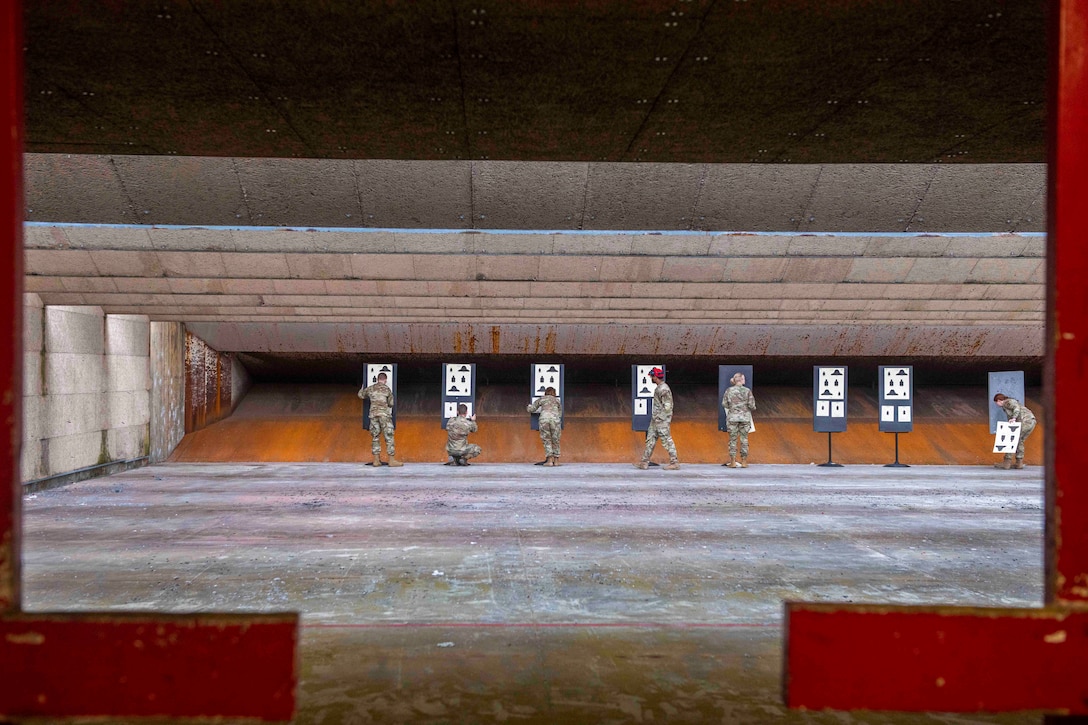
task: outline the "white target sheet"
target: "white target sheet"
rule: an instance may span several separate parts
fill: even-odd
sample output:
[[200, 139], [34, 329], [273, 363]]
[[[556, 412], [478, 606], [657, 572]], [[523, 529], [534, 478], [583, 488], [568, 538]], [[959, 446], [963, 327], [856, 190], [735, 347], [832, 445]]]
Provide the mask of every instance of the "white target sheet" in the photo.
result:
[[997, 424], [993, 453], [1012, 454], [1016, 451], [1019, 441], [1022, 427], [1019, 422], [1009, 421], [999, 421]]

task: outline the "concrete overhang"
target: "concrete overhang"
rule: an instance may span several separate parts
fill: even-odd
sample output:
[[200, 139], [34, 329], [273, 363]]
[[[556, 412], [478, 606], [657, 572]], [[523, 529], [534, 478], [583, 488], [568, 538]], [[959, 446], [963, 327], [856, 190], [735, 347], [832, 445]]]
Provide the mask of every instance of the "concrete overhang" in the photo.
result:
[[[341, 207], [281, 204], [294, 196], [300, 174], [320, 190], [319, 171], [338, 164], [346, 177], [371, 163], [247, 160], [249, 184], [237, 176], [237, 159], [138, 161], [143, 173], [126, 175], [131, 159], [31, 156], [28, 160], [28, 208], [55, 221], [29, 222], [26, 228], [26, 285], [47, 304], [96, 305], [107, 311], [184, 322], [219, 349], [240, 351], [440, 353], [464, 350], [507, 354], [534, 351], [597, 354], [610, 350], [640, 353], [687, 349], [690, 354], [803, 355], [882, 354], [940, 356], [1041, 355], [1045, 264], [1041, 212], [1046, 170], [1042, 165], [841, 167], [646, 165], [642, 170], [675, 194], [654, 196], [638, 185], [602, 184], [625, 226], [653, 226], [651, 231], [572, 228], [568, 217], [595, 218], [586, 192], [575, 205], [536, 213], [546, 229], [328, 227], [344, 213], [365, 217], [367, 208], [350, 183]], [[485, 217], [514, 203], [573, 195], [555, 179], [583, 179], [590, 165], [541, 163], [449, 162], [459, 168], [462, 190], [432, 185], [433, 202], [401, 176], [376, 199], [392, 207], [405, 198], [411, 211], [390, 211], [392, 222], [420, 222], [414, 210], [431, 210], [427, 222], [463, 215]], [[690, 182], [695, 177], [733, 180], [732, 191], [748, 189], [770, 174], [762, 226], [773, 224], [799, 196], [804, 202], [796, 232], [721, 231], [668, 226], [677, 208], [695, 208], [714, 220], [754, 206], [729, 202], [735, 195]], [[237, 209], [311, 226], [229, 225]], [[1001, 228], [998, 215], [1018, 207], [999, 233], [909, 231], [914, 219], [936, 228]], [[503, 184], [476, 185], [474, 179], [491, 174], [517, 179], [540, 193], [515, 194]], [[602, 165], [601, 178], [628, 171], [623, 165]], [[103, 220], [95, 224], [63, 222], [65, 215]], [[210, 203], [232, 193], [243, 207]], [[889, 230], [865, 233], [841, 230], [852, 225]], [[81, 198], [92, 200], [77, 213], [66, 211]], [[123, 223], [144, 210], [148, 224]], [[205, 171], [190, 178], [178, 168]]]

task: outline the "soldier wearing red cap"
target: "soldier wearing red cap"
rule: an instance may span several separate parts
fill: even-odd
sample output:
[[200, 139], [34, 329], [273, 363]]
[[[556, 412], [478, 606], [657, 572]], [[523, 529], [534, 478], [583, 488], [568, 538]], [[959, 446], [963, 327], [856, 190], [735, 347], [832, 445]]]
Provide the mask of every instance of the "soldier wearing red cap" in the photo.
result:
[[670, 431], [670, 427], [673, 410], [673, 398], [670, 387], [664, 382], [664, 371], [660, 368], [654, 367], [649, 374], [656, 387], [653, 396], [651, 421], [647, 430], [645, 447], [643, 455], [640, 461], [634, 464], [636, 468], [644, 470], [648, 468], [649, 462], [658, 439], [660, 439], [670, 458], [669, 462], [663, 469], [668, 470], [676, 470], [680, 467], [675, 446]]

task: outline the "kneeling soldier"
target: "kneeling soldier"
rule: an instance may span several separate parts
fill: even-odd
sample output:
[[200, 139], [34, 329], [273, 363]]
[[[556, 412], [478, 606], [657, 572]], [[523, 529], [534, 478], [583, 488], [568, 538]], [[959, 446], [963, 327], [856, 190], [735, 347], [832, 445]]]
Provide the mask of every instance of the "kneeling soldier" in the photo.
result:
[[469, 466], [467, 460], [479, 456], [482, 452], [479, 445], [468, 443], [467, 438], [469, 434], [477, 431], [476, 415], [467, 416], [468, 406], [461, 402], [457, 408], [457, 416], [449, 418], [447, 422], [447, 429], [448, 439], [446, 447], [447, 453], [453, 457], [453, 464], [460, 466]]

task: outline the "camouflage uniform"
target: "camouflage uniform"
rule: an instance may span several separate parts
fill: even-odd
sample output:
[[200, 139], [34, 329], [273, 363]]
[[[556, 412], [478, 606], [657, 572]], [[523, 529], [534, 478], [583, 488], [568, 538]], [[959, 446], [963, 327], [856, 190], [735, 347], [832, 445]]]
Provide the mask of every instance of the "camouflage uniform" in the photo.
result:
[[392, 392], [387, 383], [377, 382], [368, 387], [361, 389], [358, 393], [358, 397], [362, 399], [369, 398], [371, 403], [369, 412], [370, 424], [369, 430], [372, 437], [372, 454], [377, 457], [380, 453], [380, 435], [384, 435], [387, 453], [390, 458], [395, 457], [394, 426], [392, 419], [392, 411], [394, 400]]
[[558, 397], [551, 395], [544, 395], [527, 406], [527, 412], [532, 413], [539, 413], [539, 431], [546, 456], [558, 458], [560, 454], [562, 404]]
[[476, 422], [459, 415], [448, 419], [447, 424], [448, 441], [446, 447], [447, 453], [455, 458], [470, 459], [479, 456], [482, 452], [480, 446], [467, 442], [467, 436], [471, 433], [476, 432], [478, 428]]
[[670, 464], [678, 460], [676, 448], [670, 432], [670, 427], [673, 411], [673, 396], [668, 385], [663, 381], [657, 385], [653, 395], [653, 399], [651, 421], [646, 434], [646, 441], [642, 462], [648, 462], [652, 455], [656, 443], [659, 438], [670, 457]]
[[[1037, 422], [1035, 416], [1028, 408], [1012, 398], [1007, 398], [1001, 402], [1001, 407], [1007, 415], [1008, 422], [1021, 422], [1021, 431], [1015, 455], [1016, 459], [1022, 462], [1025, 455], [1025, 441], [1034, 429]], [[1011, 460], [1012, 454], [1005, 454], [1004, 459]]]
[[748, 457], [749, 447], [748, 435], [752, 422], [751, 412], [757, 408], [752, 391], [744, 385], [738, 383], [731, 386], [725, 391], [721, 403], [727, 414], [727, 428], [729, 435], [729, 453], [731, 458], [737, 458], [737, 441], [740, 440], [740, 455], [744, 458]]

